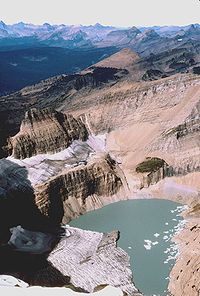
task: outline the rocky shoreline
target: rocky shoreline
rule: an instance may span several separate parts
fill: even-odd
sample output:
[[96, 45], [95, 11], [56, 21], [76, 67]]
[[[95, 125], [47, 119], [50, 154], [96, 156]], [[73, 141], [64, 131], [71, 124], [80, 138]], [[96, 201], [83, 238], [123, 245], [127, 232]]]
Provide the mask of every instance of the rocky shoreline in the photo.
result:
[[[95, 288], [102, 285], [107, 286], [117, 287], [116, 292], [121, 296], [120, 291], [129, 296], [142, 296], [133, 283], [132, 274], [129, 261], [129, 257], [126, 252], [117, 246], [117, 242], [119, 235], [118, 231], [114, 231], [106, 234], [83, 230], [67, 226], [65, 228], [60, 241], [50, 252], [46, 259], [46, 264], [42, 261], [42, 257], [33, 256], [34, 251], [41, 254], [47, 251], [43, 243], [47, 244], [45, 233], [42, 237], [40, 232], [27, 231], [18, 226], [15, 230], [15, 240], [12, 236], [8, 244], [14, 249], [0, 249], [1, 262], [4, 255], [11, 256], [12, 260], [17, 257], [21, 256], [17, 262], [24, 259], [23, 254], [26, 251], [26, 259], [28, 262], [25, 268], [21, 266], [14, 266], [15, 270], [14, 272], [7, 270], [7, 275], [14, 276], [21, 279], [29, 285], [34, 286], [59, 287], [66, 286], [70, 283], [74, 287], [82, 291], [93, 292]], [[34, 260], [39, 260], [37, 265], [29, 264], [31, 256]], [[5, 275], [4, 285], [9, 286], [9, 278], [6, 285], [7, 280]], [[21, 286], [21, 283], [15, 283], [15, 285]], [[16, 250], [20, 253], [15, 255]], [[2, 286], [0, 281], [0, 291]], [[24, 265], [23, 260], [20, 264]], [[1, 265], [1, 273], [3, 272]]]

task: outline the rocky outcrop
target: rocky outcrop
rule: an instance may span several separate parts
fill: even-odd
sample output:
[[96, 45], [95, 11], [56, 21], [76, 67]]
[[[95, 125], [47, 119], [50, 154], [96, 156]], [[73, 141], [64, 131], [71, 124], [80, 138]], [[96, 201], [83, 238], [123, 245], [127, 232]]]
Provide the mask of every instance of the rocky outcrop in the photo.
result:
[[161, 180], [165, 178], [173, 175], [173, 168], [171, 167], [162, 159], [154, 157], [149, 157], [141, 163], [137, 165], [136, 170], [137, 173], [140, 174], [141, 178], [141, 188], [148, 187], [157, 183]]
[[31, 108], [42, 109], [49, 108], [58, 109], [66, 99], [70, 101], [70, 97], [77, 93], [82, 96], [82, 93], [91, 91], [91, 90], [115, 83], [123, 76], [127, 75], [127, 71], [113, 68], [101, 67], [95, 67], [85, 74], [63, 75], [50, 78], [42, 81], [38, 84], [26, 87], [21, 90], [10, 95], [6, 96], [0, 98], [0, 158], [8, 156], [7, 139], [15, 135], [19, 131], [21, 123], [25, 115], [25, 112]]
[[14, 276], [32, 285], [51, 287], [61, 287], [70, 283], [84, 291], [92, 292], [99, 285], [112, 285], [119, 288], [131, 296], [137, 296], [141, 295], [132, 283], [132, 275], [128, 255], [122, 250], [116, 246], [119, 234], [115, 232], [107, 234], [96, 233], [73, 228], [68, 228], [64, 231], [58, 227], [63, 217], [64, 222], [88, 210], [87, 205], [87, 199], [91, 197], [95, 206], [98, 199], [114, 195], [122, 187], [122, 182], [116, 171], [116, 163], [108, 156], [99, 155], [99, 157], [95, 156], [87, 164], [67, 169], [61, 174], [51, 178], [46, 182], [37, 186], [33, 189], [28, 178], [28, 170], [22, 166], [13, 162], [7, 159], [1, 159], [0, 164], [0, 208], [1, 212], [0, 219], [1, 228], [0, 247], [0, 273]]
[[[26, 283], [31, 286], [58, 287], [66, 287], [71, 285], [75, 291], [88, 292], [92, 292], [97, 291], [96, 287], [111, 285], [118, 288], [129, 296], [140, 296], [142, 295], [134, 285], [132, 281], [132, 273], [130, 267], [129, 256], [122, 249], [117, 247], [117, 241], [119, 237], [118, 231], [114, 231], [110, 233], [100, 233], [78, 229], [67, 226], [63, 230], [62, 237], [57, 245], [53, 245], [48, 253], [45, 250], [47, 244], [45, 236], [49, 236], [49, 233], [43, 233], [28, 231], [19, 226], [15, 227], [15, 237], [11, 238], [12, 247], [5, 245], [0, 247], [0, 257], [1, 261], [0, 274], [7, 274], [7, 283], [6, 276], [0, 276], [0, 292], [1, 290], [1, 279], [4, 278], [4, 285], [9, 286], [17, 285], [27, 287]], [[39, 254], [35, 253], [36, 249], [42, 251], [43, 243], [46, 243], [42, 253]], [[14, 276], [19, 279], [14, 281], [10, 276]]]
[[157, 69], [149, 69], [149, 71], [148, 69], [142, 77], [142, 80], [147, 81], [156, 80], [167, 77], [167, 75], [161, 71]]
[[[68, 222], [69, 220], [97, 207], [98, 207], [98, 199], [101, 206], [106, 203], [108, 197], [116, 194], [122, 186], [122, 181], [116, 170], [115, 163], [108, 154], [105, 158], [101, 156], [100, 158], [95, 157], [86, 165], [81, 165], [77, 167], [66, 170], [42, 184], [35, 187], [36, 197], [36, 204], [43, 214], [49, 217], [49, 219], [57, 222], [63, 220], [64, 223]], [[103, 201], [105, 196], [105, 203]]]
[[95, 67], [105, 67], [110, 68], [125, 69], [130, 70], [134, 63], [135, 63], [139, 61], [140, 59], [139, 55], [128, 48], [125, 48], [109, 57], [95, 64]]
[[121, 290], [132, 296], [139, 296], [141, 295], [132, 283], [132, 275], [130, 268], [129, 257], [122, 249], [117, 247], [116, 243], [118, 239], [118, 232], [106, 233], [108, 234], [98, 233], [69, 227], [68, 229], [71, 234], [68, 238], [64, 238], [50, 255], [48, 260], [64, 275], [70, 276], [72, 284], [77, 287], [80, 287], [89, 292], [92, 292], [96, 286], [103, 284], [109, 284], [116, 287], [120, 287]]
[[[32, 244], [28, 244], [26, 239], [31, 240], [37, 239], [41, 240], [41, 234], [32, 231], [33, 237], [29, 236], [30, 230], [27, 237], [27, 232], [24, 228], [22, 238], [17, 231], [19, 241], [16, 240], [18, 248], [20, 239], [22, 243], [17, 250], [21, 252], [15, 252], [15, 248], [6, 251], [0, 248], [1, 262], [2, 260], [2, 254], [11, 256], [7, 259], [9, 267], [10, 262], [10, 258], [16, 261], [15, 269], [7, 270], [7, 275], [0, 276], [0, 292], [1, 290], [1, 285], [8, 286], [16, 286], [27, 287], [28, 285], [37, 286], [39, 285], [49, 287], [53, 287], [57, 286], [64, 287], [71, 287], [76, 291], [85, 292], [92, 292], [100, 290], [102, 286], [111, 285], [119, 289], [113, 289], [117, 292], [124, 291], [118, 295], [140, 296], [142, 295], [134, 285], [132, 281], [132, 273], [130, 268], [129, 257], [122, 249], [117, 247], [117, 242], [119, 235], [117, 231], [109, 233], [100, 233], [78, 229], [79, 228], [66, 227], [67, 236], [63, 234], [63, 236], [59, 243], [51, 251], [47, 256], [43, 255], [34, 255], [31, 251]], [[23, 253], [24, 248], [29, 248], [30, 253]], [[15, 259], [27, 259], [21, 263]], [[17, 279], [12, 279], [13, 274]]]
[[176, 236], [174, 240], [178, 243], [180, 254], [177, 259], [176, 263], [172, 270], [170, 274], [170, 281], [169, 288], [173, 296], [186, 296], [190, 295], [195, 296], [199, 296], [200, 292], [200, 262], [199, 258], [200, 252], [200, 218], [193, 218], [188, 221], [184, 229]]
[[10, 139], [10, 149], [12, 152], [13, 157], [21, 159], [28, 158], [34, 155], [40, 154], [57, 152], [62, 150], [67, 147], [71, 144], [73, 140], [86, 140], [88, 136], [88, 133], [86, 128], [80, 119], [76, 119], [70, 115], [66, 115], [62, 113], [48, 109], [41, 110], [31, 109], [25, 113], [25, 118], [22, 122], [19, 133]]
[[199, 158], [200, 154], [199, 145], [200, 118], [199, 114], [200, 110], [200, 103], [198, 100], [197, 103], [194, 105], [189, 114], [182, 123], [167, 130], [161, 135], [161, 137], [152, 143], [152, 149], [161, 151], [164, 153], [168, 153], [174, 155], [173, 166], [173, 174], [176, 175], [185, 175], [185, 174], [200, 170], [200, 165]]

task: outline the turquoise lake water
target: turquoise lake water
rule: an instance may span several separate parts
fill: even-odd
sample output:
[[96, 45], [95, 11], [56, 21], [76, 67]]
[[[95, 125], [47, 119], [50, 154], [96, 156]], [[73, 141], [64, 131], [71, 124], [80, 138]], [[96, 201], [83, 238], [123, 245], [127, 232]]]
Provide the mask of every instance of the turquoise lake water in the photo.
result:
[[174, 258], [178, 252], [175, 244], [171, 242], [171, 238], [175, 233], [182, 226], [184, 222], [179, 215], [183, 208], [180, 204], [165, 200], [152, 199], [150, 200], [134, 200], [122, 201], [109, 205], [97, 210], [86, 214], [70, 222], [70, 226], [82, 228], [82, 229], [103, 232], [108, 232], [114, 230], [120, 230], [120, 238], [118, 242], [118, 246], [124, 249], [129, 255], [135, 284], [140, 291], [146, 296], [154, 295], [159, 296], [167, 295], [168, 278], [171, 269], [175, 262]]

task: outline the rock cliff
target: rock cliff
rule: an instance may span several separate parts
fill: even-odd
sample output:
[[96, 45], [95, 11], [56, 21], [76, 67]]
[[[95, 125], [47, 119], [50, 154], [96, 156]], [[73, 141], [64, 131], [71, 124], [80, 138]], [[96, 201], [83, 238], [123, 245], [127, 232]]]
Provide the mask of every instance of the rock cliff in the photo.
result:
[[[15, 228], [15, 236], [11, 237], [11, 247], [5, 245], [0, 247], [1, 269], [1, 274], [8, 274], [0, 277], [0, 292], [2, 285], [7, 286], [13, 286], [13, 280], [11, 276], [16, 276], [19, 280], [15, 280], [15, 286], [21, 286], [25, 288], [29, 285], [33, 286], [54, 287], [63, 287], [71, 286], [75, 291], [88, 292], [92, 292], [97, 291], [95, 287], [111, 285], [118, 288], [118, 292], [123, 291], [124, 295], [137, 296], [142, 295], [133, 284], [132, 279], [132, 273], [130, 268], [129, 257], [121, 248], [117, 247], [117, 242], [119, 235], [117, 231], [109, 233], [99, 233], [70, 227], [66, 227], [58, 244], [50, 249], [47, 254], [45, 247], [48, 241], [46, 237], [50, 234], [37, 232], [27, 231], [19, 226]], [[43, 251], [39, 254], [35, 254], [36, 248], [41, 250], [43, 246]], [[2, 277], [5, 279], [1, 282]]]
[[11, 136], [16, 135], [20, 128], [21, 122], [24, 118], [25, 112], [32, 108], [41, 109], [50, 108], [57, 109], [63, 102], [76, 94], [81, 95], [97, 88], [101, 88], [107, 85], [115, 83], [122, 77], [127, 75], [127, 71], [113, 68], [101, 67], [93, 67], [91, 70], [84, 74], [62, 75], [50, 78], [39, 83], [38, 84], [26, 87], [19, 91], [8, 96], [1, 97], [0, 100], [0, 151], [0, 157], [5, 157], [8, 155], [7, 148], [7, 139]]
[[[55, 78], [37, 85], [24, 89], [15, 95], [27, 107], [47, 107], [52, 104], [58, 111], [54, 111], [49, 119], [49, 111], [29, 111], [18, 134], [11, 138], [12, 157], [8, 160], [20, 166], [26, 166], [27, 175], [34, 189], [34, 199], [41, 213], [52, 223], [66, 222], [79, 215], [120, 199], [150, 197], [167, 198], [189, 204], [200, 197], [199, 174], [200, 162], [199, 115], [200, 79], [198, 75], [189, 74], [179, 74], [154, 81], [140, 81], [129, 75], [124, 79], [124, 73], [115, 72], [112, 68], [98, 68], [94, 66], [78, 76]], [[138, 166], [147, 159], [160, 159], [161, 166], [142, 172], [137, 170]], [[180, 280], [180, 295], [189, 292], [188, 288]], [[192, 278], [192, 269], [186, 268], [186, 275]], [[141, 60], [136, 59], [135, 68], [141, 67]], [[171, 283], [178, 277], [176, 271], [172, 274]], [[106, 65], [116, 62], [115, 58], [106, 61]], [[37, 122], [34, 114], [41, 114]], [[10, 103], [13, 99], [14, 95], [9, 97]], [[23, 158], [30, 157], [22, 160], [13, 157]], [[174, 284], [169, 284], [172, 290]], [[50, 157], [47, 152], [53, 153]]]
[[187, 223], [185, 228], [181, 232], [181, 233], [176, 236], [174, 240], [178, 243], [180, 251], [180, 255], [177, 259], [176, 263], [172, 270], [171, 275], [171, 279], [170, 283], [169, 288], [173, 295], [178, 296], [185, 296], [187, 295], [198, 296], [200, 292], [200, 279], [199, 275], [200, 265], [199, 261], [200, 249], [199, 245], [200, 225], [200, 220], [198, 214], [198, 218], [189, 219]]
[[130, 270], [129, 256], [120, 248], [116, 247], [116, 242], [118, 239], [118, 232], [115, 231], [107, 234], [85, 231], [80, 229], [69, 227], [68, 229], [71, 234], [68, 238], [63, 239], [54, 251], [50, 254], [49, 259], [53, 266], [55, 267], [64, 275], [70, 276], [72, 284], [75, 286], [80, 287], [87, 291], [92, 292], [96, 286], [103, 284], [109, 284], [118, 287], [129, 295], [134, 296], [138, 296], [142, 295], [134, 286], [132, 283], [132, 274]]
[[86, 128], [80, 119], [76, 119], [70, 115], [66, 115], [62, 113], [48, 109], [41, 110], [31, 109], [25, 113], [25, 119], [22, 121], [19, 133], [10, 139], [10, 149], [12, 152], [13, 157], [21, 159], [28, 158], [34, 155], [45, 153], [52, 153], [60, 151], [66, 148], [75, 140], [86, 140], [88, 136], [88, 133]]
[[63, 217], [64, 222], [86, 210], [84, 203], [87, 204], [87, 198], [92, 196], [94, 204], [99, 197], [114, 195], [122, 185], [122, 181], [115, 171], [115, 163], [108, 155], [104, 156], [102, 154], [91, 159], [88, 164], [68, 169], [58, 176], [49, 178], [47, 182], [37, 185], [33, 188], [29, 179], [28, 169], [22, 165], [23, 160], [16, 160], [19, 164], [12, 162], [12, 158], [0, 160], [0, 207], [1, 213], [0, 217], [2, 228], [0, 240], [0, 273], [14, 276], [32, 285], [38, 285], [50, 287], [63, 286], [71, 283], [76, 287], [81, 287], [84, 291], [92, 292], [97, 285], [110, 284], [120, 288], [130, 296], [137, 296], [141, 295], [132, 283], [132, 275], [128, 255], [115, 245], [118, 239], [118, 231], [109, 234], [95, 233], [73, 228], [59, 229], [59, 223]]
[[109, 156], [91, 159], [87, 165], [81, 165], [75, 168], [66, 170], [42, 184], [35, 187], [36, 197], [36, 203], [39, 209], [52, 220], [67, 223], [72, 219], [88, 211], [102, 206], [107, 203], [107, 199], [110, 198], [116, 194], [122, 186], [122, 181], [116, 170], [116, 166], [114, 161]]

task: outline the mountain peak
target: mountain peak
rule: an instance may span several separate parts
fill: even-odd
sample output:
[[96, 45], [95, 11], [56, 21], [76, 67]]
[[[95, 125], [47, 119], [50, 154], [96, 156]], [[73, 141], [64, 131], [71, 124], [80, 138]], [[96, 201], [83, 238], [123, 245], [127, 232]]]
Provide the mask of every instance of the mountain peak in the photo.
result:
[[135, 31], [140, 32], [140, 31], [137, 27], [133, 26], [129, 29], [132, 31]]
[[100, 67], [107, 67], [121, 69], [127, 69], [133, 65], [134, 63], [140, 59], [139, 55], [133, 51], [129, 48], [125, 48], [96, 64], [95, 65], [95, 66]]
[[48, 23], [44, 23], [43, 26], [50, 27], [52, 26]]
[[5, 29], [7, 26], [1, 19], [0, 22], [0, 29]]
[[96, 23], [94, 26], [94, 27], [99, 28], [105, 27], [99, 23]]

